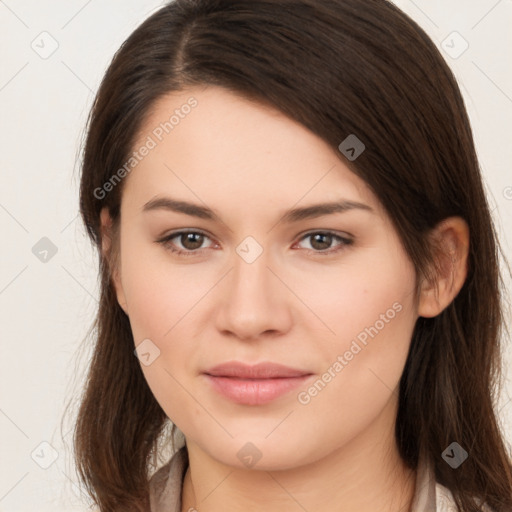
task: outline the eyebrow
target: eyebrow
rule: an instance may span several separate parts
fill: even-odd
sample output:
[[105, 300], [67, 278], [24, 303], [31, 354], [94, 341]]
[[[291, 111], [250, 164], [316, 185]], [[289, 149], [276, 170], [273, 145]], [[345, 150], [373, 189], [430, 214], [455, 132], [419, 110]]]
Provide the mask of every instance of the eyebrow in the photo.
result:
[[[315, 204], [304, 207], [296, 208], [291, 209], [285, 212], [280, 221], [287, 223], [292, 223], [307, 219], [311, 219], [336, 213], [342, 213], [348, 211], [357, 209], [370, 212], [375, 213], [374, 209], [368, 205], [356, 201], [346, 200], [340, 200], [332, 202]], [[164, 210], [181, 213], [191, 216], [214, 221], [221, 222], [220, 217], [210, 208], [189, 202], [168, 197], [156, 197], [145, 203], [141, 211], [146, 212], [158, 210]]]

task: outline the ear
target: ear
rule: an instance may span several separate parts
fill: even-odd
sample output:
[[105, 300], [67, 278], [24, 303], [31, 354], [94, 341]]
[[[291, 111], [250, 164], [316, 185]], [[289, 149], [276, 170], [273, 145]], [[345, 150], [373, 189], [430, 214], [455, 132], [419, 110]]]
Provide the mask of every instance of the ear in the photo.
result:
[[467, 276], [467, 264], [469, 248], [469, 229], [465, 220], [460, 217], [451, 217], [445, 219], [436, 226], [431, 234], [436, 244], [438, 265], [434, 266], [437, 270], [434, 280], [426, 280], [422, 283], [418, 311], [419, 316], [426, 317], [434, 317], [441, 313], [456, 297], [463, 285]]
[[103, 207], [100, 213], [101, 229], [101, 248], [103, 257], [108, 263], [110, 270], [113, 285], [116, 291], [117, 299], [119, 304], [126, 314], [128, 315], [128, 310], [125, 295], [120, 276], [120, 254], [118, 258], [113, 258], [111, 253], [112, 243], [112, 226], [113, 222], [107, 207]]

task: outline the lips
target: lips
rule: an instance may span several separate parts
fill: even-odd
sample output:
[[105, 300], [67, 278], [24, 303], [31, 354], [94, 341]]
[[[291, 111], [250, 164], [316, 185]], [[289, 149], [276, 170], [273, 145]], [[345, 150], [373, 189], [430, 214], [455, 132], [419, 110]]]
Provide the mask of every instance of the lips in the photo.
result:
[[262, 405], [288, 393], [299, 385], [303, 385], [313, 374], [307, 371], [289, 367], [275, 363], [266, 362], [255, 365], [249, 365], [235, 361], [231, 361], [211, 368], [203, 374], [214, 390], [235, 403], [246, 405]]
[[212, 376], [225, 377], [230, 377], [242, 379], [263, 379], [299, 377], [312, 374], [310, 372], [285, 366], [277, 363], [265, 362], [254, 365], [249, 365], [236, 361], [232, 361], [221, 364], [209, 369], [205, 373]]

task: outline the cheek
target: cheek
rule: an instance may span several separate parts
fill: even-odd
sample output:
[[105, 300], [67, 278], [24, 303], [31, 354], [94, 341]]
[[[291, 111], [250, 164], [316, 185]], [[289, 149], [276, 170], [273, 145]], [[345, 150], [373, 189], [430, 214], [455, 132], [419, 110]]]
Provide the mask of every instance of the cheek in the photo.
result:
[[[316, 379], [306, 388], [298, 390], [296, 399], [300, 413], [294, 418], [303, 417], [306, 426], [314, 418], [324, 421], [328, 417], [329, 427], [311, 425], [322, 429], [323, 442], [331, 446], [341, 446], [374, 423], [391, 399], [398, 395], [397, 389], [406, 360], [415, 319], [407, 293], [401, 293], [395, 288], [391, 293], [388, 288], [377, 289], [373, 287], [370, 295], [362, 291], [350, 300], [342, 299], [342, 306], [331, 306], [333, 312], [331, 325], [337, 334], [329, 344], [322, 343], [325, 365]], [[313, 429], [310, 434], [315, 435]]]
[[176, 381], [182, 382], [186, 376], [194, 373], [193, 356], [197, 348], [194, 328], [198, 325], [197, 316], [201, 310], [202, 302], [215, 280], [199, 266], [173, 264], [164, 249], [154, 247], [145, 240], [139, 239], [127, 233], [123, 240], [122, 255], [122, 285], [128, 307], [129, 319], [135, 346], [148, 339], [156, 345], [159, 355], [153, 364], [141, 367], [157, 399], [165, 391], [165, 395], [179, 395], [179, 386]]
[[397, 257], [387, 258], [385, 253], [369, 253], [369, 257], [342, 265], [331, 272], [314, 274], [301, 282], [297, 294], [302, 297], [307, 297], [307, 305], [320, 320], [308, 313], [311, 323], [319, 324], [326, 334], [321, 336], [322, 341], [317, 346], [322, 351], [325, 368], [315, 389], [305, 390], [303, 403], [316, 402], [315, 407], [324, 408], [337, 403], [334, 414], [352, 410], [363, 417], [374, 412], [386, 402], [399, 381], [406, 361], [412, 334], [416, 320], [413, 297], [415, 270], [402, 252]]
[[141, 368], [148, 384], [155, 398], [169, 417], [173, 418], [179, 428], [184, 428], [180, 421], [182, 415], [181, 411], [186, 411], [187, 422], [192, 420], [201, 413], [195, 402], [190, 400], [188, 379], [195, 369], [192, 367], [194, 347], [190, 332], [186, 327], [195, 312], [191, 309], [199, 300], [200, 290], [190, 284], [182, 272], [168, 264], [165, 267], [133, 251], [123, 261], [123, 285], [129, 310], [130, 324], [136, 346], [149, 339], [152, 354], [158, 355], [146, 366], [141, 357]]
[[201, 290], [196, 277], [191, 280], [192, 272], [171, 263], [164, 249], [141, 238], [131, 237], [127, 233], [122, 250], [122, 283], [129, 312], [130, 322], [136, 343], [145, 338], [155, 339], [158, 344], [172, 337], [174, 327], [186, 316], [188, 311], [200, 298]]
[[[400, 327], [405, 317], [413, 315], [411, 302], [415, 273], [412, 265], [402, 253], [397, 254], [389, 251], [395, 257], [389, 257], [387, 250], [372, 250], [356, 252], [333, 264], [309, 264], [303, 268], [292, 267], [281, 271], [282, 281], [292, 284], [291, 288], [300, 300], [295, 302], [294, 308], [301, 312], [300, 320], [308, 330], [314, 328], [319, 333], [325, 333], [322, 337], [329, 346], [343, 351], [349, 348], [351, 340], [359, 334], [364, 342], [365, 330], [377, 323], [378, 331], [387, 331], [390, 336], [392, 331], [399, 339], [404, 339], [404, 333], [400, 333]], [[408, 333], [412, 319], [408, 318], [405, 329]], [[406, 343], [410, 340], [405, 335]]]

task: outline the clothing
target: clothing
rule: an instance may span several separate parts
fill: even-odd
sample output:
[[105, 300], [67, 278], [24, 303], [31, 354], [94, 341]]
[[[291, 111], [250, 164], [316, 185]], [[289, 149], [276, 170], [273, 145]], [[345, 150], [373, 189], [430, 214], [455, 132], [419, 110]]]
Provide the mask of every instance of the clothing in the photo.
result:
[[[155, 473], [150, 480], [150, 498], [151, 512], [181, 512], [181, 494], [183, 481], [189, 462], [185, 445], [172, 456], [170, 460]], [[457, 512], [451, 491], [433, 479], [433, 474], [427, 464], [419, 463], [416, 479], [416, 489], [411, 508], [412, 512]]]

